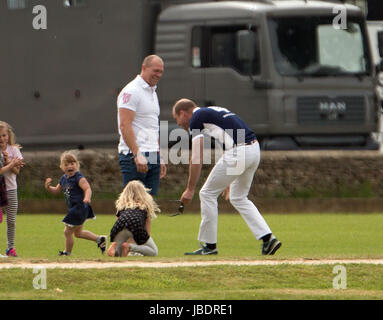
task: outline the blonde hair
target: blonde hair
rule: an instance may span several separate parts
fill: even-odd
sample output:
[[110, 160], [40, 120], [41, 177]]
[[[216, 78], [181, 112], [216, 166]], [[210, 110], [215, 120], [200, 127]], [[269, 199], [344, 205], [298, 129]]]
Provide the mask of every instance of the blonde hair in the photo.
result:
[[18, 144], [16, 144], [16, 137], [14, 132], [12, 126], [7, 123], [8, 122], [0, 121], [0, 130], [4, 129], [7, 131], [8, 137], [8, 144], [12, 146], [14, 146], [20, 149], [23, 148]]
[[66, 164], [74, 162], [77, 164], [77, 168], [79, 171], [80, 167], [80, 164], [78, 160], [76, 155], [73, 153], [69, 151], [64, 151], [66, 152], [63, 152], [60, 158], [60, 168], [63, 168]]
[[115, 203], [117, 211], [129, 209], [134, 209], [138, 207], [139, 209], [147, 211], [151, 220], [157, 217], [155, 212], [161, 212], [158, 206], [152, 197], [148, 192], [150, 189], [145, 188], [145, 187], [141, 181], [134, 180], [129, 182], [119, 196]]

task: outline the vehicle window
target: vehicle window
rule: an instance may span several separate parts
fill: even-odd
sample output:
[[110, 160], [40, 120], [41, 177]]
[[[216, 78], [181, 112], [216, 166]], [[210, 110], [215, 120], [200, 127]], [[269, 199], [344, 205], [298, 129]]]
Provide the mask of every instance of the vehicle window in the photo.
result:
[[319, 55], [319, 64], [337, 68], [346, 72], [351, 72], [355, 73], [360, 72], [364, 72], [366, 64], [365, 61], [362, 37], [362, 33], [358, 24], [353, 23], [349, 23], [347, 30], [338, 30], [328, 25], [321, 25], [317, 27], [317, 32]]
[[64, 0], [63, 2], [63, 6], [66, 8], [79, 7], [87, 7], [88, 5], [88, 0]]
[[322, 17], [307, 17], [269, 18], [269, 28], [275, 66], [277, 70], [281, 75], [293, 76], [332, 76], [350, 74], [368, 74], [370, 69], [370, 64], [367, 46], [368, 42], [362, 28], [362, 19], [349, 17], [348, 16], [347, 29], [337, 29], [333, 27], [333, 18], [324, 16]]
[[247, 30], [247, 26], [221, 26], [219, 27], [195, 27], [192, 32], [192, 45], [191, 49], [192, 53], [192, 59], [191, 63], [194, 68], [206, 68], [229, 67], [234, 69], [241, 74], [260, 74], [259, 44], [258, 43], [258, 37], [255, 37], [255, 57], [251, 64], [239, 60], [236, 54], [236, 33], [241, 30]]
[[13, 10], [20, 9], [24, 9], [28, 8], [28, 4], [29, 0], [7, 0], [8, 9]]

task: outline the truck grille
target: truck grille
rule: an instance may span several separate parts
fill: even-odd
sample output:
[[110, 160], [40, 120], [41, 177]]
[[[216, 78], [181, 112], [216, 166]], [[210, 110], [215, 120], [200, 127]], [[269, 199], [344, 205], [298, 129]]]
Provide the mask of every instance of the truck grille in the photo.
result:
[[365, 120], [365, 104], [364, 97], [360, 96], [354, 97], [344, 97], [340, 96], [335, 98], [323, 97], [299, 97], [297, 100], [297, 104], [298, 124], [312, 124], [316, 125], [327, 124], [350, 124], [363, 123]]

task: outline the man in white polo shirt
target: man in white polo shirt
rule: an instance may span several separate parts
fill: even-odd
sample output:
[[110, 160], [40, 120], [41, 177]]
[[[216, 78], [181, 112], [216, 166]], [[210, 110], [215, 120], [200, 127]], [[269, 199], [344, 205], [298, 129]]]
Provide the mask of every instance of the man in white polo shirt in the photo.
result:
[[123, 181], [124, 187], [130, 180], [139, 180], [143, 182], [145, 186], [151, 190], [150, 193], [155, 196], [158, 193], [159, 179], [166, 175], [166, 165], [160, 160], [159, 133], [159, 121], [160, 109], [156, 90], [157, 84], [161, 77], [164, 70], [164, 65], [162, 60], [159, 56], [151, 55], [144, 59], [142, 64], [141, 73], [124, 87], [117, 98], [118, 116], [118, 125], [120, 137], [119, 147], [118, 145], [120, 167], [123, 177]]

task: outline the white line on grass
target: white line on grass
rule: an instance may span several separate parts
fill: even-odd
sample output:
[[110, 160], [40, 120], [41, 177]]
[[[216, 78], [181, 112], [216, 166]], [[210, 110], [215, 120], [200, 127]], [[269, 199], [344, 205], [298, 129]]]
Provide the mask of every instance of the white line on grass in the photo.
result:
[[93, 268], [97, 269], [112, 268], [130, 268], [134, 267], [145, 268], [164, 268], [187, 267], [199, 267], [225, 265], [238, 266], [253, 266], [276, 265], [281, 265], [285, 264], [290, 265], [321, 265], [344, 264], [366, 264], [383, 265], [383, 259], [361, 259], [325, 260], [312, 260], [301, 259], [297, 260], [265, 260], [243, 261], [194, 261], [172, 262], [152, 262], [132, 261], [110, 262], [97, 262], [87, 261], [72, 263], [68, 262], [58, 263], [33, 263], [19, 262], [15, 261], [14, 263], [8, 262], [0, 262], [0, 269], [10, 269], [15, 268], [30, 269], [39, 267], [43, 267], [49, 269], [59, 268], [64, 269], [86, 269]]

